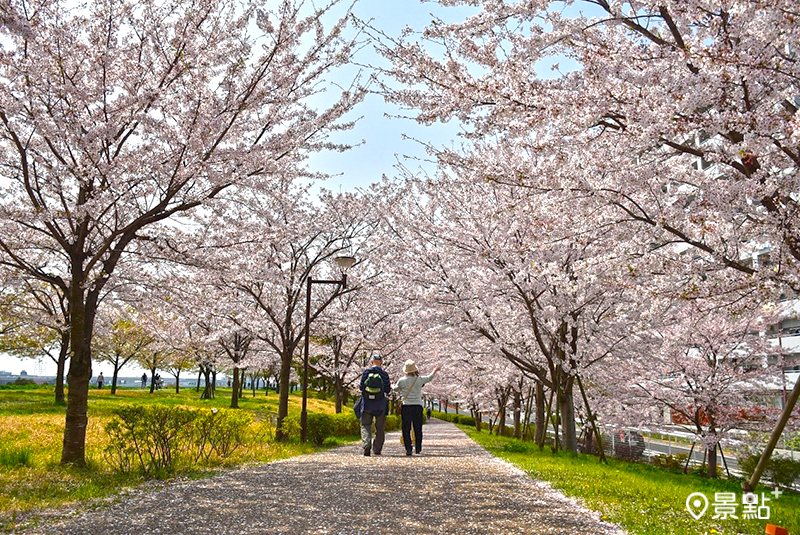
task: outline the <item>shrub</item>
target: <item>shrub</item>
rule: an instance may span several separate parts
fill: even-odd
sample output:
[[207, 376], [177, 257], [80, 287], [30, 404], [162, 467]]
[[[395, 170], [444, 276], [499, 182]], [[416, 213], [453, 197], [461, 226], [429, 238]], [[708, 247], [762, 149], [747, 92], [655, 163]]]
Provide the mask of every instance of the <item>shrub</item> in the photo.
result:
[[137, 468], [146, 477], [161, 477], [171, 474], [175, 469], [179, 455], [187, 446], [190, 441], [190, 430], [197, 413], [178, 407], [154, 406], [127, 406], [116, 410], [114, 419], [106, 425], [106, 431], [110, 436], [110, 443], [106, 448], [106, 460], [120, 472], [127, 472]]
[[126, 406], [115, 411], [115, 416], [105, 427], [110, 440], [104, 451], [107, 462], [117, 471], [124, 473], [137, 471], [146, 477], [164, 477], [173, 473], [184, 463], [203, 461], [207, 463], [213, 458], [223, 459], [229, 456], [244, 442], [252, 418], [249, 414], [230, 410], [192, 410], [179, 407], [167, 407], [156, 405], [142, 406]]
[[509, 427], [508, 425], [504, 426], [500, 433], [500, 435], [507, 437], [513, 437], [514, 433], [514, 431], [513, 427]]
[[334, 422], [334, 418], [330, 415], [323, 413], [308, 413], [308, 440], [317, 445], [322, 445], [325, 439], [334, 435], [334, 431], [335, 427]]
[[19, 377], [14, 380], [12, 384], [16, 386], [24, 386], [35, 385], [36, 383], [32, 379], [22, 378], [24, 377]]
[[11, 468], [26, 466], [30, 467], [32, 465], [33, 449], [29, 447], [7, 447], [0, 450], [0, 466]]
[[15, 382], [0, 384], [0, 390], [19, 390], [23, 391], [36, 390], [51, 390], [54, 386], [51, 384], [38, 384], [29, 379], [20, 378], [18, 379], [23, 379], [18, 383]]
[[[333, 437], [360, 436], [360, 422], [351, 411], [346, 411], [340, 414], [308, 413], [308, 441], [318, 445], [323, 445], [328, 438]], [[300, 415], [284, 418], [284, 430], [289, 438], [293, 440], [300, 440], [301, 436]], [[400, 429], [401, 425], [400, 416], [391, 414], [386, 417], [385, 430], [388, 432]]]
[[332, 436], [338, 437], [353, 436], [358, 436], [360, 433], [360, 422], [350, 410], [339, 414], [332, 415], [333, 419], [333, 424]]
[[[795, 461], [790, 458], [773, 456], [768, 462], [763, 474], [763, 476], [777, 485], [788, 487], [792, 485], [800, 476], [800, 461]], [[759, 460], [759, 455], [751, 455], [739, 460], [739, 466], [749, 479], [755, 469]]]
[[193, 431], [196, 455], [195, 461], [202, 459], [208, 460], [215, 454], [220, 460], [228, 457], [240, 446], [245, 442], [246, 434], [253, 417], [247, 412], [227, 410], [203, 409], [196, 412], [196, 417]]
[[401, 417], [398, 415], [389, 415], [386, 420], [385, 429], [387, 432], [391, 431], [395, 431], [401, 429], [402, 423]]
[[311, 398], [329, 401], [332, 401], [334, 397], [331, 393], [319, 390], [313, 390], [309, 389], [308, 393], [308, 397]]
[[432, 413], [432, 417], [458, 424], [465, 425], [475, 426], [476, 424], [475, 418], [469, 415], [454, 414], [435, 411]]
[[503, 444], [503, 450], [507, 452], [516, 453], [527, 453], [531, 451], [530, 445], [526, 444], [519, 440], [512, 440]]
[[659, 467], [676, 472], [682, 471], [688, 458], [688, 454], [677, 454], [675, 455], [658, 455], [651, 458], [651, 463]]
[[[351, 411], [347, 411], [340, 414], [308, 413], [308, 440], [317, 445], [323, 445], [329, 437], [355, 436], [360, 434], [360, 425], [359, 421]], [[284, 429], [290, 439], [295, 440], [300, 440], [301, 436], [300, 416], [292, 416], [284, 419]]]
[[299, 441], [301, 436], [301, 430], [300, 419], [299, 415], [297, 416], [288, 416], [283, 419], [282, 426], [282, 430], [285, 436], [290, 440], [295, 440]]

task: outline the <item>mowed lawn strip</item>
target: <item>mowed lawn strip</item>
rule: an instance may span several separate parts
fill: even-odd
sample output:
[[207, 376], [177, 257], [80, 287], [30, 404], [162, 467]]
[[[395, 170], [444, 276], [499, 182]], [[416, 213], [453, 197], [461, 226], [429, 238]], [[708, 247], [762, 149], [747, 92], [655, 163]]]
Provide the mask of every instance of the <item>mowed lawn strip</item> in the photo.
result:
[[[87, 439], [87, 469], [59, 466], [66, 408], [54, 403], [53, 387], [28, 387], [23, 388], [0, 388], [0, 531], [11, 531], [21, 522], [33, 523], [42, 511], [63, 506], [72, 507], [79, 503], [81, 507], [119, 493], [126, 488], [142, 484], [144, 480], [139, 476], [115, 474], [104, 460], [103, 452], [108, 439], [104, 429], [113, 416], [114, 409], [129, 404], [156, 404], [197, 408], [227, 408], [230, 404], [231, 389], [219, 388], [214, 399], [202, 400], [194, 388], [184, 389], [177, 395], [173, 390], [162, 389], [151, 394], [145, 389], [119, 389], [113, 397], [108, 388], [91, 390], [89, 395]], [[223, 464], [228, 465], [270, 461], [314, 451], [312, 446], [294, 443], [276, 443], [270, 440], [252, 441], [235, 451]], [[245, 397], [239, 400], [240, 409], [253, 414], [254, 436], [260, 432], [254, 429], [277, 415], [278, 396], [272, 389], [266, 397], [262, 388], [253, 398], [251, 391], [245, 391]], [[309, 412], [334, 413], [334, 403], [310, 397], [308, 401]], [[300, 393], [290, 396], [290, 416], [300, 414]], [[181, 477], [204, 477], [212, 472], [208, 469], [182, 473]]]
[[[800, 533], [800, 494], [784, 494], [776, 499], [769, 493], [770, 520], [742, 519], [742, 493], [739, 481], [711, 480], [698, 475], [675, 473], [649, 465], [610, 459], [607, 465], [602, 465], [595, 456], [581, 454], [574, 456], [566, 453], [552, 454], [548, 448], [540, 452], [537, 446], [527, 442], [491, 435], [485, 430], [479, 434], [474, 427], [460, 426], [470, 437], [493, 454], [517, 466], [535, 479], [546, 481], [566, 495], [578, 499], [591, 509], [599, 512], [604, 519], [619, 525], [633, 535], [738, 534], [764, 534], [767, 522], [787, 528], [790, 534]], [[738, 519], [712, 520], [715, 493], [734, 492], [738, 503], [737, 513]], [[699, 520], [695, 520], [686, 509], [687, 496], [695, 492], [703, 492], [708, 498], [711, 506]], [[760, 487], [757, 494], [767, 493], [772, 489]]]

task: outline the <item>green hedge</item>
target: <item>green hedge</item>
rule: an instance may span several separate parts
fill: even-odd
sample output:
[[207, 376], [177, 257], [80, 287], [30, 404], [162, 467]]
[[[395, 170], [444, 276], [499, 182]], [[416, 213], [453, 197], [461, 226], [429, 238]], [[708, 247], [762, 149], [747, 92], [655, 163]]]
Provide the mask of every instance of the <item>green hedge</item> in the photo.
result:
[[53, 389], [53, 385], [43, 384], [37, 384], [33, 381], [29, 379], [21, 378], [17, 378], [14, 382], [10, 383], [0, 384], [0, 390], [26, 390], [24, 391], [35, 389]]
[[[323, 445], [328, 437], [341, 437], [360, 436], [360, 422], [350, 409], [340, 414], [314, 413], [308, 413], [308, 440], [317, 445]], [[284, 429], [290, 439], [299, 441], [301, 436], [300, 415], [287, 417], [284, 421]], [[385, 428], [387, 432], [400, 429], [401, 422], [399, 415], [388, 415], [386, 421]]]
[[469, 415], [459, 414], [446, 413], [437, 411], [432, 411], [432, 417], [458, 424], [466, 425], [475, 426], [476, 424], [475, 418]]

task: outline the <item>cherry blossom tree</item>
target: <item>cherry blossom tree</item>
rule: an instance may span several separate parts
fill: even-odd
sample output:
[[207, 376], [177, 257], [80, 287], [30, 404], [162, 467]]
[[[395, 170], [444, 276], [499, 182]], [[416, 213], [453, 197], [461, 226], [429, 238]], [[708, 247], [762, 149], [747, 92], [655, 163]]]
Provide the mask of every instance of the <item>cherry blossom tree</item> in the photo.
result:
[[408, 301], [403, 283], [392, 276], [392, 272], [384, 268], [377, 246], [369, 246], [383, 241], [380, 232], [376, 232], [363, 243], [359, 253], [365, 257], [359, 269], [359, 290], [340, 297], [326, 309], [314, 325], [314, 332], [320, 333], [315, 340], [316, 356], [311, 368], [316, 374], [331, 384], [335, 399], [336, 413], [341, 412], [346, 392], [358, 391], [358, 382], [371, 354], [378, 353], [383, 356], [385, 365], [400, 362], [400, 353], [407, 353], [407, 346], [411, 344], [429, 328], [416, 321], [418, 308]]
[[0, 225], [0, 263], [28, 277], [59, 287], [69, 302], [71, 352], [68, 399], [62, 463], [85, 464], [86, 411], [93, 328], [101, 293], [139, 241], [157, 239], [160, 223], [177, 215], [198, 216], [196, 208], [236, 183], [245, 182], [268, 190], [274, 182], [304, 174], [302, 160], [310, 151], [345, 148], [327, 142], [327, 133], [351, 126], [339, 119], [361, 99], [360, 90], [345, 91], [326, 108], [316, 112], [311, 101], [324, 87], [327, 74], [348, 60], [354, 44], [341, 36], [345, 17], [326, 31], [322, 22], [327, 10], [306, 9], [303, 2], [284, 0], [271, 5], [258, 0], [242, 3], [207, 1], [192, 4], [176, 1], [89, 2], [78, 6], [70, 2], [49, 2], [29, 11], [25, 2], [11, 2], [3, 7], [2, 17], [16, 23], [3, 29], [4, 40], [0, 63], [0, 138], [2, 145], [2, 197]]
[[[148, 346], [156, 347], [162, 350], [158, 368], [175, 377], [175, 393], [180, 393], [180, 379], [182, 372], [195, 368], [202, 368], [202, 363], [208, 361], [202, 348], [212, 343], [198, 324], [196, 301], [190, 300], [183, 290], [186, 276], [180, 277], [173, 273], [174, 269], [167, 269], [165, 273], [161, 272], [159, 281], [159, 269], [154, 269], [152, 264], [148, 262], [151, 271], [149, 285], [138, 284], [134, 301], [138, 307], [138, 320], [139, 326], [149, 340]], [[158, 268], [162, 269], [172, 267], [170, 263], [160, 263]], [[203, 394], [208, 394], [211, 387], [207, 384]]]
[[[759, 331], [764, 330], [764, 319], [769, 317], [760, 311], [741, 311], [736, 315], [727, 314], [724, 310], [709, 308], [707, 302], [677, 302], [671, 306], [661, 327], [639, 337], [643, 351], [622, 358], [622, 366], [629, 370], [624, 383], [617, 382], [615, 396], [627, 414], [619, 415], [629, 423], [649, 408], [668, 408], [674, 422], [684, 425], [688, 431], [696, 435], [707, 451], [709, 477], [716, 477], [718, 443], [729, 437], [732, 430], [765, 430], [771, 419], [767, 410], [759, 407], [765, 384], [777, 383], [779, 371], [774, 365], [770, 366], [767, 356], [773, 350]], [[645, 421], [652, 423], [655, 419], [645, 414]]]
[[[709, 263], [797, 289], [798, 236], [795, 224], [798, 156], [797, 37], [796, 15], [791, 2], [735, 2], [720, 0], [698, 4], [681, 2], [635, 3], [610, 0], [506, 2], [443, 1], [448, 5], [477, 4], [483, 11], [462, 23], [444, 24], [435, 20], [415, 42], [410, 31], [393, 42], [384, 36], [379, 50], [393, 63], [385, 72], [407, 86], [397, 91], [386, 85], [387, 99], [418, 110], [417, 120], [424, 123], [457, 118], [473, 128], [468, 137], [479, 140], [493, 134], [517, 144], [516, 172], [498, 178], [535, 188], [589, 191], [618, 208], [624, 221], [650, 226], [661, 241], [681, 241], [709, 254]], [[755, 265], [749, 260], [757, 244], [770, 243], [770, 265]], [[539, 76], [530, 66], [553, 64], [553, 77]]]
[[[575, 207], [587, 213], [610, 208], [617, 212], [603, 224], [630, 228], [631, 238], [620, 234], [622, 244], [651, 263], [647, 269], [631, 269], [631, 277], [671, 274], [679, 299], [725, 298], [730, 306], [744, 299], [753, 305], [796, 293], [798, 286], [797, 171], [800, 153], [798, 142], [798, 78], [796, 10], [790, 2], [736, 2], [717, 0], [700, 4], [675, 1], [649, 3], [600, 0], [511, 2], [446, 0], [441, 4], [479, 6], [480, 13], [462, 22], [447, 25], [436, 19], [417, 37], [410, 29], [396, 39], [375, 32], [380, 50], [392, 63], [383, 72], [403, 84], [400, 90], [384, 83], [386, 98], [415, 111], [419, 123], [457, 119], [466, 125], [464, 149], [436, 151], [439, 161], [462, 166], [481, 179], [524, 187], [543, 195], [571, 193]], [[537, 74], [537, 67], [552, 65], [553, 76]]]
[[[305, 308], [307, 285], [310, 279], [339, 281], [342, 276], [334, 262], [336, 256], [349, 255], [359, 256], [360, 244], [374, 226], [372, 215], [355, 193], [334, 195], [323, 191], [316, 199], [310, 195], [308, 186], [293, 185], [288, 181], [266, 195], [254, 189], [238, 188], [227, 192], [208, 207], [216, 211], [213, 217], [233, 223], [212, 229], [201, 228], [197, 235], [198, 243], [206, 244], [196, 250], [203, 256], [193, 255], [197, 266], [194, 276], [197, 290], [216, 296], [213, 303], [205, 306], [211, 310], [226, 309], [211, 313], [219, 325], [209, 325], [213, 332], [247, 332], [259, 347], [259, 352], [280, 356], [278, 422], [276, 437], [280, 440], [286, 437], [281, 424], [288, 413], [290, 378], [296, 358], [300, 358], [305, 331]], [[357, 266], [351, 274], [346, 289], [338, 284], [313, 285], [310, 315], [312, 326], [328, 306], [342, 296], [358, 290], [363, 280]], [[228, 328], [218, 321], [223, 317], [228, 318]], [[249, 360], [242, 357], [243, 367], [260, 365], [245, 363]], [[317, 336], [312, 327], [312, 337]]]
[[175, 392], [176, 394], [180, 393], [180, 378], [182, 372], [192, 370], [195, 366], [195, 359], [192, 354], [181, 351], [176, 351], [170, 355], [170, 357], [164, 365], [164, 369], [175, 378]]
[[119, 306], [107, 306], [99, 316], [97, 322], [96, 341], [94, 351], [95, 359], [100, 362], [106, 362], [112, 365], [113, 371], [111, 386], [111, 395], [116, 394], [119, 370], [138, 357], [142, 357], [145, 351], [155, 342], [155, 338], [137, 323], [135, 311], [131, 307]]
[[[491, 346], [483, 354], [507, 360], [527, 376], [555, 393], [558, 410], [562, 416], [563, 447], [575, 452], [578, 444], [574, 420], [574, 388], [584, 370], [601, 362], [614, 347], [624, 342], [637, 317], [631, 298], [623, 295], [618, 279], [627, 277], [626, 251], [610, 246], [616, 242], [615, 227], [575, 230], [585, 214], [580, 211], [569, 212], [570, 197], [533, 195], [529, 190], [485, 181], [443, 178], [420, 184], [416, 195], [401, 190], [400, 197], [412, 199], [406, 203], [393, 198], [398, 221], [392, 225], [398, 235], [396, 247], [407, 251], [400, 264], [409, 268], [400, 275], [419, 282], [422, 300], [441, 311], [437, 321], [464, 329]], [[515, 381], [502, 379], [504, 392]], [[593, 224], [604, 221], [595, 213]]]
[[254, 335], [250, 332], [243, 330], [236, 330], [229, 332], [227, 336], [219, 337], [219, 343], [228, 359], [233, 363], [233, 370], [232, 393], [230, 408], [238, 408], [238, 400], [241, 396], [242, 384], [244, 380], [245, 363], [248, 357]]
[[[798, 108], [796, 78], [800, 71], [795, 50], [798, 28], [789, 2], [733, 2], [721, 0], [701, 5], [680, 2], [636, 3], [601, 1], [542, 2], [445, 2], [450, 5], [478, 4], [483, 12], [461, 23], [449, 24], [434, 21], [415, 42], [410, 31], [393, 41], [382, 35], [379, 48], [393, 65], [384, 72], [407, 86], [399, 91], [385, 85], [387, 98], [417, 111], [417, 120], [423, 123], [458, 119], [470, 127], [466, 136], [479, 151], [465, 160], [451, 151], [441, 151], [439, 158], [457, 159], [491, 179], [529, 187], [543, 193], [566, 191], [576, 193], [576, 202], [614, 206], [618, 224], [642, 226], [650, 232], [648, 250], [680, 243], [695, 249], [703, 261], [673, 264], [672, 269], [688, 268], [697, 274], [732, 269], [730, 284], [775, 290], [775, 295], [797, 290], [798, 240], [796, 218]], [[540, 75], [529, 66], [554, 64], [552, 77]], [[485, 147], [489, 135], [502, 140], [498, 147]]]
[[8, 281], [4, 282], [5, 290], [0, 301], [0, 321], [2, 336], [0, 340], [0, 350], [21, 358], [39, 358], [45, 355], [56, 364], [55, 390], [55, 404], [65, 404], [64, 376], [69, 353], [69, 313], [65, 294], [57, 287], [39, 282], [11, 277]]
[[196, 322], [189, 322], [186, 327], [186, 348], [192, 356], [198, 369], [198, 389], [201, 375], [204, 380], [204, 387], [200, 399], [211, 399], [215, 398], [216, 377], [218, 364], [222, 358], [222, 351], [212, 338], [210, 330], [203, 320]]

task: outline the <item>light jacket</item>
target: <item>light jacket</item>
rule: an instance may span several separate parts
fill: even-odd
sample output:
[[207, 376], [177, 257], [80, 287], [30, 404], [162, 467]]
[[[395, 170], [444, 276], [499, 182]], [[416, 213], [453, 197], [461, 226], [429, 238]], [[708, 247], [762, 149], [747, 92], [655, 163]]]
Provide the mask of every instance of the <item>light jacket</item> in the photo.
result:
[[421, 393], [422, 386], [431, 381], [434, 378], [436, 371], [426, 376], [406, 376], [398, 380], [393, 389], [403, 398], [402, 405], [423, 405]]

